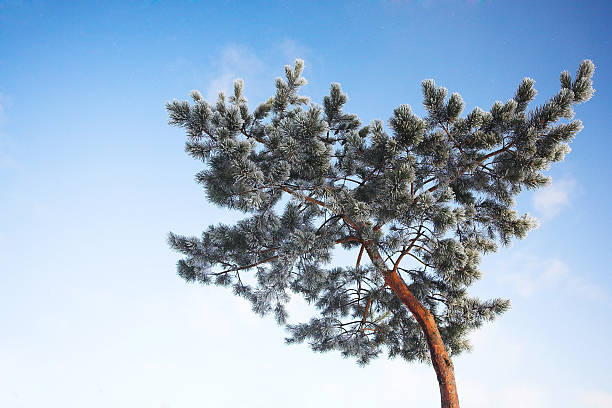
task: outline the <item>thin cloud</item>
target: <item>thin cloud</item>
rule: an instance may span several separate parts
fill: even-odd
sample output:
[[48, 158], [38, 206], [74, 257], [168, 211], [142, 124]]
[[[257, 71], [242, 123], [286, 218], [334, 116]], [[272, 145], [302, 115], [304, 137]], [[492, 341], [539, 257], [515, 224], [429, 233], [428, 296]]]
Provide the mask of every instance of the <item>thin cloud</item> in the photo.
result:
[[[504, 408], [516, 407], [529, 408], [535, 408], [553, 406], [559, 406], [554, 403], [555, 397], [550, 388], [539, 385], [533, 385], [519, 382], [504, 385], [494, 389], [474, 379], [465, 379], [459, 382], [461, 392], [460, 396], [464, 405], [476, 408], [487, 408], [493, 406]], [[589, 390], [571, 389], [565, 390], [565, 400], [568, 404], [562, 406], [577, 406], [587, 408], [612, 408], [612, 395], [610, 391], [598, 389]]]
[[570, 196], [574, 191], [576, 183], [574, 179], [565, 179], [557, 182], [553, 182], [550, 186], [536, 192], [533, 197], [533, 203], [534, 207], [542, 218], [546, 219], [550, 219], [556, 216], [566, 207], [570, 204]]
[[607, 296], [600, 286], [590, 283], [581, 278], [577, 277], [570, 277], [567, 282], [567, 286], [572, 288], [572, 290], [590, 299], [603, 301], [607, 299]]
[[264, 62], [252, 50], [244, 46], [236, 45], [228, 45], [222, 49], [213, 66], [213, 73], [208, 82], [205, 93], [208, 101], [212, 102], [216, 101], [219, 92], [223, 92], [227, 95], [233, 92], [233, 84], [236, 79], [241, 78], [245, 78], [245, 85], [252, 88], [255, 83], [261, 82], [262, 75], [266, 72]]
[[581, 396], [582, 402], [582, 406], [589, 408], [607, 408], [612, 407], [612, 393], [607, 391], [599, 390], [590, 390], [582, 392]]
[[570, 273], [569, 267], [563, 262], [557, 259], [553, 259], [542, 275], [541, 277], [543, 281], [550, 282], [556, 282], [567, 279]]
[[304, 59], [311, 54], [310, 49], [304, 46], [289, 38], [285, 38], [279, 45], [281, 52], [287, 60], [289, 62], [293, 63], [294, 60], [298, 58]]
[[544, 403], [546, 394], [540, 386], [534, 385], [520, 384], [518, 385], [513, 385], [505, 388], [500, 399], [501, 403], [500, 408], [511, 408], [515, 407], [530, 408], [538, 408], [545, 406]]
[[523, 343], [525, 342], [508, 330], [498, 321], [494, 321], [481, 329], [473, 332], [470, 336], [470, 342], [472, 349], [485, 355], [488, 354], [495, 354], [497, 350], [504, 350], [503, 360], [503, 365], [508, 368], [518, 366], [525, 355], [525, 349], [529, 347]]
[[602, 301], [608, 298], [606, 294], [598, 285], [589, 282], [583, 278], [574, 274], [569, 265], [557, 258], [542, 260], [523, 255], [515, 259], [517, 263], [520, 262], [520, 268], [513, 262], [511, 262], [507, 273], [504, 273], [501, 278], [504, 282], [508, 284], [522, 297], [529, 297], [538, 292], [550, 287], [561, 288], [570, 293], [578, 294], [588, 299], [596, 301]]
[[9, 155], [5, 153], [0, 152], [0, 168], [16, 169], [17, 167], [17, 162]]
[[274, 44], [263, 52], [256, 52], [253, 48], [239, 44], [231, 44], [223, 47], [213, 59], [209, 69], [203, 92], [207, 101], [214, 103], [217, 99], [220, 91], [229, 96], [233, 91], [233, 82], [239, 78], [243, 79], [245, 84], [244, 92], [251, 110], [274, 94], [274, 78], [284, 75], [283, 66], [287, 64], [293, 64], [296, 58], [310, 58], [313, 54], [308, 48], [289, 38], [285, 38], [281, 42]]
[[509, 384], [496, 388], [492, 388], [477, 380], [471, 378], [459, 382], [460, 387], [460, 396], [463, 405], [475, 408], [488, 408], [493, 406], [501, 408], [511, 408], [515, 407], [528, 408], [539, 408], [545, 406], [550, 406], [545, 403], [550, 399], [548, 390], [544, 389], [540, 386], [535, 386], [520, 382]]

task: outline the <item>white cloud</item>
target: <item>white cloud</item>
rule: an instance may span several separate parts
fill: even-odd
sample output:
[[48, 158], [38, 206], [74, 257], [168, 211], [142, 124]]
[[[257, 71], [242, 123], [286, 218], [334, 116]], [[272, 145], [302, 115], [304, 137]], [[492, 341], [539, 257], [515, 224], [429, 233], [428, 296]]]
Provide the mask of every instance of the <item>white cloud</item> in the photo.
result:
[[291, 39], [287, 38], [280, 43], [279, 47], [282, 53], [289, 63], [293, 63], [294, 60], [298, 58], [304, 59], [308, 55], [310, 54], [310, 50], [306, 47], [297, 43], [297, 42]]
[[553, 259], [548, 266], [541, 276], [541, 280], [549, 282], [557, 282], [561, 280], [565, 279], [569, 276], [570, 270], [568, 266], [562, 261], [557, 259]]
[[[578, 294], [590, 300], [603, 300], [608, 297], [603, 290], [598, 286], [587, 281], [583, 278], [574, 274], [569, 266], [564, 262], [557, 258], [542, 260], [521, 254], [517, 257], [515, 262], [510, 262], [506, 273], [502, 274], [502, 279], [507, 283], [512, 286], [517, 293], [524, 297], [528, 297], [545, 288], [562, 288], [570, 293]], [[516, 263], [520, 258], [520, 267], [517, 267]]]
[[563, 286], [568, 292], [575, 293], [592, 300], [603, 300], [606, 296], [602, 289], [596, 285], [588, 282], [583, 278], [572, 273], [570, 267], [559, 259], [554, 259], [549, 261], [548, 260], [548, 265], [544, 271], [539, 277], [539, 283], [551, 285], [551, 284]]
[[492, 406], [490, 398], [491, 398], [489, 388], [484, 384], [471, 378], [460, 380], [458, 378], [457, 383], [460, 400], [461, 405], [475, 408], [482, 407], [488, 407]]
[[[249, 79], [259, 76], [265, 71], [265, 66], [261, 59], [250, 49], [246, 47], [237, 45], [229, 45], [222, 49], [214, 64], [213, 74], [208, 83], [205, 94], [208, 101], [212, 102], [216, 101], [218, 95], [221, 91], [228, 95], [233, 91], [233, 83], [236, 79], [249, 77]], [[253, 85], [251, 80], [247, 85]]]
[[534, 386], [523, 383], [519, 383], [495, 387], [488, 386], [482, 382], [472, 379], [467, 379], [457, 384], [459, 385], [460, 401], [463, 406], [468, 406], [474, 408], [487, 408], [491, 407], [508, 408], [520, 407], [523, 408], [538, 408], [552, 406], [546, 403], [551, 401], [547, 391], [540, 386]]
[[590, 390], [588, 391], [584, 391], [581, 396], [582, 402], [582, 406], [592, 408], [608, 408], [612, 407], [612, 393], [607, 391], [599, 390]]
[[533, 204], [536, 209], [544, 219], [549, 219], [554, 217], [565, 207], [569, 205], [569, 201], [570, 195], [573, 191], [576, 184], [574, 179], [567, 179], [554, 182], [549, 186], [536, 192], [533, 197]]
[[230, 72], [225, 72], [220, 74], [216, 77], [210, 80], [207, 88], [206, 95], [207, 101], [213, 103], [217, 98], [219, 93], [222, 92], [227, 95], [229, 95], [233, 85], [233, 83], [237, 77], [234, 73]]
[[524, 384], [520, 384], [507, 387], [503, 390], [501, 398], [496, 399], [502, 403], [498, 406], [501, 408], [511, 408], [515, 407], [530, 408], [540, 408], [547, 405], [544, 404], [545, 398], [545, 393], [539, 386], [535, 386]]
[[519, 273], [510, 274], [505, 276], [505, 280], [512, 285], [515, 290], [520, 295], [524, 297], [528, 297], [532, 295], [535, 289], [536, 283], [534, 278], [527, 273]]
[[[258, 317], [251, 309], [251, 304], [247, 301], [233, 295], [230, 289], [214, 288], [218, 290], [213, 290], [209, 287], [195, 287], [193, 291], [189, 291], [185, 297], [182, 305], [185, 315], [189, 316], [189, 322], [192, 329], [198, 331], [205, 332], [210, 331], [212, 327], [217, 331], [229, 336], [236, 336], [246, 327], [251, 330], [256, 326]], [[225, 314], [219, 314], [217, 310], [223, 310]], [[233, 316], [233, 320], [227, 316]], [[235, 323], [239, 320], [240, 324]]]
[[494, 406], [501, 408], [510, 408], [514, 407], [531, 408], [566, 406], [578, 406], [586, 408], [612, 408], [612, 393], [604, 390], [589, 390], [569, 389], [565, 390], [565, 400], [566, 404], [558, 405], [560, 401], [554, 394], [551, 389], [541, 384], [533, 385], [519, 382], [498, 387], [491, 387], [473, 379], [467, 379], [460, 382], [460, 398], [463, 405], [475, 408], [486, 408]]
[[594, 284], [590, 283], [579, 277], [572, 276], [567, 280], [566, 284], [575, 292], [589, 299], [603, 301], [607, 299], [607, 295], [602, 289], [602, 288]]
[[[542, 383], [536, 387], [530, 387], [530, 380], [528, 375], [522, 375], [527, 367], [532, 366], [532, 345], [526, 341], [522, 333], [516, 331], [501, 319], [486, 325], [470, 334], [470, 339], [474, 352], [469, 354], [463, 354], [455, 360], [458, 389], [462, 406], [476, 408], [501, 407], [534, 407], [551, 406], [546, 404], [539, 404], [548, 392]], [[496, 375], [492, 377], [481, 374], [488, 371], [496, 371]]]
[[12, 157], [5, 153], [0, 152], [0, 169], [3, 168], [17, 168], [17, 164], [15, 160]]
[[[523, 263], [523, 267], [521, 269], [517, 269], [513, 272], [505, 275], [504, 278], [509, 284], [513, 286], [516, 292], [523, 297], [530, 297], [536, 290], [541, 289], [542, 285], [546, 283], [550, 283], [548, 275], [546, 271], [551, 270], [550, 266], [546, 267], [546, 262], [540, 262], [532, 260]], [[545, 272], [538, 272], [543, 270]]]
[[209, 102], [214, 103], [217, 99], [219, 92], [223, 92], [227, 95], [233, 94], [233, 84], [236, 79], [241, 78], [245, 81], [245, 95], [249, 101], [249, 106], [252, 110], [258, 104], [268, 99], [274, 93], [274, 78], [284, 75], [283, 65], [288, 64], [293, 64], [296, 58], [304, 58], [313, 54], [308, 49], [290, 38], [286, 38], [280, 42], [272, 45], [263, 52], [256, 52], [250, 47], [238, 44], [231, 44], [223, 47], [215, 57], [208, 71], [207, 79], [202, 93]]
[[[470, 334], [470, 342], [473, 350], [481, 356], [498, 354], [500, 349], [504, 351], [503, 356], [500, 356], [498, 362], [506, 368], [515, 368], [520, 365], [522, 360], [526, 354], [527, 347], [521, 338], [511, 331], [504, 327], [500, 321], [495, 321], [475, 331]], [[472, 354], [469, 359], [475, 358]]]

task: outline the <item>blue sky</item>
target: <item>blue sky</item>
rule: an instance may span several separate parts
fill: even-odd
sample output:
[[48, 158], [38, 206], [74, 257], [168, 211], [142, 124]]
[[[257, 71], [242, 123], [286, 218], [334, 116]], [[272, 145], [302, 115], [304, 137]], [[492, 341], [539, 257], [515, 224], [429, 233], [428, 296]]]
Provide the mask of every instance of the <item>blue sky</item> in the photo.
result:
[[[427, 77], [463, 95], [467, 110], [510, 99], [523, 76], [535, 78], [539, 104], [558, 90], [561, 70], [574, 72], [583, 58], [595, 61], [595, 97], [575, 110], [585, 127], [572, 144], [572, 154], [550, 171], [554, 183], [540, 192], [522, 194], [517, 207], [540, 218], [540, 225], [528, 238], [483, 260], [484, 278], [472, 289], [475, 295], [511, 298], [514, 308], [473, 335], [474, 350], [454, 362], [463, 407], [612, 407], [609, 340], [612, 335], [611, 220], [609, 213], [612, 139], [609, 109], [612, 104], [611, 3], [604, 1], [460, 1], [425, 0], [362, 2], [54, 2], [0, 1], [0, 407], [172, 407], [366, 406], [400, 402], [405, 406], [438, 407], [439, 397], [433, 370], [428, 366], [380, 358], [364, 369], [334, 353], [313, 354], [306, 345], [285, 346], [283, 330], [270, 318], [256, 318], [247, 304], [222, 288], [189, 286], [175, 275], [176, 255], [166, 246], [167, 231], [196, 235], [210, 223], [233, 222], [241, 215], [210, 206], [192, 176], [202, 167], [183, 153], [183, 132], [167, 125], [165, 101], [186, 98], [193, 88], [210, 97], [231, 86], [233, 78], [242, 77], [251, 107], [273, 95], [273, 80], [298, 56], [306, 60], [304, 93], [320, 103], [331, 82], [340, 82], [350, 98], [347, 109], [358, 114], [364, 123], [377, 118], [387, 120], [395, 106], [406, 102], [422, 115], [420, 82]], [[308, 309], [296, 300], [290, 322], [308, 318]]]

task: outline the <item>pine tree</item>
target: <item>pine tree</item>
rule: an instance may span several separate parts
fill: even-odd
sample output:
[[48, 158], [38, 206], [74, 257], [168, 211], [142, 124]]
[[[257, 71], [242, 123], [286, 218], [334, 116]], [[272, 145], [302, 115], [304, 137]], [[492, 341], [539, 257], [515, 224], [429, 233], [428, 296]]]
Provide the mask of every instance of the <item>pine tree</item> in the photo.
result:
[[[407, 104], [396, 108], [386, 127], [379, 119], [363, 127], [356, 115], [342, 111], [348, 97], [335, 82], [319, 106], [297, 92], [306, 82], [302, 76], [303, 60], [296, 60], [294, 67], [285, 66], [285, 79], [277, 78], [275, 95], [250, 112], [243, 94], [243, 81], [237, 80], [229, 99], [222, 92], [214, 105], [206, 102], [198, 91], [191, 92], [193, 101], [168, 102], [169, 123], [187, 129], [186, 153], [207, 164], [196, 176], [212, 203], [248, 214], [234, 225], [210, 225], [200, 238], [169, 234], [169, 245], [186, 256], [177, 263], [178, 274], [187, 281], [232, 287], [235, 294], [251, 301], [254, 311], [262, 316], [271, 313], [289, 330], [288, 344], [308, 341], [315, 351], [337, 350], [364, 365], [386, 349], [388, 356], [432, 363], [440, 386], [442, 407], [459, 407], [451, 357], [469, 349], [468, 333], [507, 310], [511, 302], [503, 299], [482, 300], [468, 295], [467, 288], [480, 277], [480, 255], [496, 251], [498, 244], [509, 245], [514, 237], [523, 238], [536, 222], [527, 214], [520, 216], [514, 209], [514, 197], [523, 190], [544, 187], [550, 179], [541, 173], [570, 152], [568, 143], [582, 128], [581, 122], [573, 119], [572, 106], [591, 98], [594, 64], [586, 59], [580, 65], [574, 80], [566, 70], [560, 75], [561, 90], [547, 102], [527, 112], [528, 105], [536, 95], [533, 79], [525, 78], [507, 103], [495, 102], [488, 112], [477, 108], [463, 117], [464, 102], [458, 93], [450, 94], [432, 80], [422, 81], [423, 103], [428, 115], [420, 119]], [[287, 325], [286, 305], [292, 294], [302, 296], [319, 311], [309, 322]], [[334, 267], [332, 252], [336, 246], [355, 251], [355, 266]]]

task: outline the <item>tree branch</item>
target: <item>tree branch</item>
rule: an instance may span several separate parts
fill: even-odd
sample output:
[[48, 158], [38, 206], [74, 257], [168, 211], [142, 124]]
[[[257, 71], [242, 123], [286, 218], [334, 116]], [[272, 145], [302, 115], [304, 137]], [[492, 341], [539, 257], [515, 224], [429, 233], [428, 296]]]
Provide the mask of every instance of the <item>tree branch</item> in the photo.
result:
[[232, 268], [221, 272], [213, 273], [211, 274], [215, 276], [216, 276], [228, 273], [252, 268], [257, 266], [268, 262], [278, 258], [279, 256], [277, 255], [272, 257], [271, 257], [261, 261], [244, 266]]
[[[468, 166], [468, 165], [447, 183], [445, 183], [449, 185], [471, 168], [475, 165], [477, 166], [479, 165], [489, 158], [501, 153], [507, 151], [514, 145], [515, 141], [514, 141], [504, 147], [503, 147], [488, 154], [483, 156]], [[444, 184], [438, 183], [430, 188], [425, 192], [432, 192], [436, 190]], [[421, 196], [419, 195], [417, 198]]]
[[410, 250], [414, 247], [415, 243], [421, 235], [422, 223], [417, 232], [417, 236], [413, 239], [412, 239], [410, 244], [408, 248], [407, 249], [402, 251], [402, 252], [395, 263], [393, 268], [393, 272], [396, 273], [399, 265], [403, 257], [407, 254], [409, 254]]

